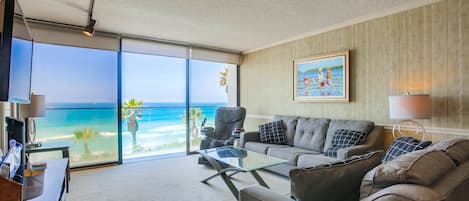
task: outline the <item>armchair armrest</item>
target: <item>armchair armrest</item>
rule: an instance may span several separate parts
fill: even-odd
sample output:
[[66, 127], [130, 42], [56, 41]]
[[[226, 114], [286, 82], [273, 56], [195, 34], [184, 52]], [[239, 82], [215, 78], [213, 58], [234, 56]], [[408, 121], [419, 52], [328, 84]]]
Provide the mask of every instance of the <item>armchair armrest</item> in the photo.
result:
[[239, 197], [239, 201], [292, 201], [292, 199], [273, 191], [263, 187], [256, 185], [252, 186], [246, 187], [240, 190]]
[[215, 128], [211, 127], [202, 127], [200, 133], [201, 131], [201, 135], [209, 138], [213, 137], [213, 136], [215, 132]]
[[341, 160], [345, 160], [352, 156], [357, 155], [361, 155], [371, 151], [382, 150], [384, 149], [384, 128], [381, 126], [375, 126], [371, 132], [369, 133], [365, 143], [363, 144], [345, 148], [337, 150], [337, 159]]
[[260, 141], [259, 132], [255, 131], [253, 132], [247, 132], [241, 133], [240, 139], [239, 143], [241, 148], [245, 148], [245, 143], [248, 142], [258, 142]]

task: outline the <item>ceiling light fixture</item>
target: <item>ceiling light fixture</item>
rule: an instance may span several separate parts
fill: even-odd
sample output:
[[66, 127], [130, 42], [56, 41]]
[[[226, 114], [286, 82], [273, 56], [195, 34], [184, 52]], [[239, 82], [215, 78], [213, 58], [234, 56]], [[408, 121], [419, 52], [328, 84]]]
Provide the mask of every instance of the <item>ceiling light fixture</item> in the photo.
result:
[[94, 35], [95, 29], [95, 25], [97, 21], [94, 19], [92, 19], [93, 10], [94, 4], [94, 0], [90, 0], [89, 14], [88, 18], [88, 22], [87, 24], [82, 31], [83, 34], [87, 36], [92, 37]]

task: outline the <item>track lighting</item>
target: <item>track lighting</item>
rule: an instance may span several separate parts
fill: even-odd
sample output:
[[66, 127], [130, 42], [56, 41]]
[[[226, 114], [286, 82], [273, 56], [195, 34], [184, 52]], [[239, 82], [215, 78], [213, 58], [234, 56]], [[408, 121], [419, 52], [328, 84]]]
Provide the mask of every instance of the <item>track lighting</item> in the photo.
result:
[[82, 33], [90, 37], [92, 37], [93, 36], [95, 31], [94, 27], [96, 23], [96, 20], [92, 19], [89, 19], [89, 23], [88, 21], [87, 27], [86, 25], [82, 31]]
[[92, 18], [94, 5], [94, 0], [90, 0], [89, 12], [88, 13], [88, 22], [87, 24], [82, 31], [83, 34], [90, 37], [93, 37], [95, 30], [95, 28], [96, 20]]

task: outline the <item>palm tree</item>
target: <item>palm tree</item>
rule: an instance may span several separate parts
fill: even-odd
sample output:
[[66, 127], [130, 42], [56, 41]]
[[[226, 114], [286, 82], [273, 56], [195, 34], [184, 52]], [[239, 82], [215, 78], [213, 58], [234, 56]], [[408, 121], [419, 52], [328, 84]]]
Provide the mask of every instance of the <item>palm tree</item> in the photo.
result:
[[142, 112], [143, 101], [137, 101], [136, 99], [132, 98], [128, 101], [124, 102], [122, 110], [122, 118], [126, 120], [127, 128], [127, 129], [132, 135], [132, 144], [134, 149], [138, 148], [137, 147], [137, 143], [136, 134], [139, 128], [137, 120], [141, 119], [143, 110]]
[[[191, 136], [194, 138], [198, 137], [199, 129], [196, 123], [199, 120], [203, 117], [203, 114], [201, 109], [199, 108], [191, 107], [189, 110], [189, 117], [191, 133]], [[182, 117], [185, 123], [186, 117], [185, 113]]]
[[220, 87], [225, 87], [225, 92], [228, 93], [228, 84], [227, 80], [228, 76], [228, 69], [226, 66], [223, 71], [219, 72], [220, 77], [219, 82]]
[[87, 144], [89, 139], [97, 135], [97, 132], [90, 128], [86, 128], [83, 130], [77, 130], [73, 133], [76, 140], [81, 140], [84, 146], [85, 155], [91, 155], [91, 153], [88, 144]]

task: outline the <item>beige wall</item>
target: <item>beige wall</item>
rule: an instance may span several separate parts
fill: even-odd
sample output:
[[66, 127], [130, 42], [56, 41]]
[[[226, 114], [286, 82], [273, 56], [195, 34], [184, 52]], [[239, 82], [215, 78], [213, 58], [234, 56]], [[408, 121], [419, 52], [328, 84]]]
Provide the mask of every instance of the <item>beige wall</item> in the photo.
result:
[[[422, 121], [428, 128], [456, 128], [458, 133], [468, 134], [469, 128], [469, 0], [445, 0], [431, 5], [353, 25], [244, 55], [241, 71], [241, 105], [247, 108], [248, 114], [246, 125], [247, 130], [256, 129], [258, 123], [263, 122], [268, 115], [283, 114], [333, 118], [372, 120], [380, 124], [391, 124], [396, 121], [389, 120], [388, 103], [388, 96], [404, 94], [405, 92], [430, 94], [433, 101], [433, 119]], [[293, 91], [293, 60], [304, 57], [344, 50], [351, 50], [350, 64], [351, 74], [351, 103], [298, 103], [292, 101]]]

